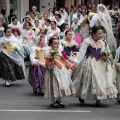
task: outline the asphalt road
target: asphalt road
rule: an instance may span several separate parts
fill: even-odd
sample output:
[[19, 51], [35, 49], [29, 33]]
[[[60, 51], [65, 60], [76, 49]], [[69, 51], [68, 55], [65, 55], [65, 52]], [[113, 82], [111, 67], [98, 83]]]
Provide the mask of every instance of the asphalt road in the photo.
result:
[[[105, 108], [98, 108], [94, 106], [95, 101], [85, 101], [87, 102], [83, 105], [81, 105], [76, 97], [67, 97], [63, 98], [63, 100], [66, 106], [65, 108], [54, 109], [49, 107], [50, 102], [51, 101], [47, 99], [43, 99], [45, 98], [40, 96], [35, 96], [32, 91], [32, 89], [28, 83], [27, 80], [18, 81], [13, 83], [11, 83], [11, 87], [7, 88], [5, 87], [4, 82], [1, 78], [0, 81], [0, 120], [120, 120], [120, 106], [115, 99], [101, 101], [108, 106]], [[26, 71], [28, 74], [28, 69]]]

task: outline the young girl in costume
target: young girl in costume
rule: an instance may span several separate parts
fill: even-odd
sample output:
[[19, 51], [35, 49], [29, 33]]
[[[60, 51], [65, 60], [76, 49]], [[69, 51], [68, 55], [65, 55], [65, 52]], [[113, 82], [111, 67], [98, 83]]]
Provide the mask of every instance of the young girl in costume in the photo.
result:
[[[74, 73], [73, 77], [74, 85], [76, 89], [76, 96], [79, 97], [80, 102], [83, 103], [85, 102], [83, 101], [89, 99], [96, 100], [96, 106], [100, 107], [104, 107], [104, 105], [99, 101], [101, 100], [111, 98], [116, 98], [117, 93], [117, 89], [116, 88], [113, 84], [113, 76], [114, 72], [112, 63], [113, 63], [110, 53], [109, 54], [109, 49], [106, 44], [102, 39], [102, 27], [98, 26], [94, 26], [92, 29], [92, 37], [85, 39], [81, 45], [80, 51], [79, 52], [74, 60], [75, 63], [79, 65], [78, 66]], [[111, 59], [109, 59], [110, 57]]]
[[59, 36], [60, 32], [60, 30], [57, 26], [56, 21], [52, 21], [51, 23], [51, 27], [47, 32], [47, 37], [48, 39], [54, 35], [55, 35]]
[[32, 26], [33, 25], [29, 22], [26, 22], [25, 25], [26, 30], [25, 28], [22, 33], [23, 42], [21, 43], [25, 44], [25, 49], [26, 53], [25, 56], [27, 61], [29, 61], [29, 57], [31, 49], [35, 44], [36, 40], [35, 42], [35, 34], [33, 30], [31, 30]]
[[23, 48], [19, 41], [14, 37], [12, 33], [12, 29], [10, 28], [5, 28], [4, 32], [5, 36], [0, 39], [0, 77], [4, 79], [5, 81], [6, 86], [10, 86], [10, 85], [9, 81], [13, 81], [12, 82], [17, 80], [21, 80], [25, 78], [24, 64], [23, 57], [24, 57], [23, 54]]
[[73, 55], [72, 54], [72, 52], [77, 51], [76, 45], [78, 44], [72, 39], [72, 32], [69, 30], [68, 29], [65, 33], [65, 38], [66, 39], [62, 40], [61, 44], [62, 43], [64, 50], [67, 54], [69, 56]]
[[62, 97], [72, 95], [75, 93], [74, 87], [71, 80], [70, 75], [70, 74], [67, 68], [71, 68], [71, 66], [67, 60], [65, 58], [65, 54], [60, 51], [58, 51], [59, 47], [59, 41], [58, 39], [54, 37], [55, 38], [50, 38], [49, 40], [49, 44], [50, 48], [46, 51], [46, 67], [45, 84], [45, 90], [44, 97], [46, 98], [50, 98], [52, 102], [51, 105], [51, 107], [55, 107], [53, 108], [60, 107], [65, 107], [65, 106], [62, 101]]
[[45, 41], [44, 37], [40, 37], [39, 41], [38, 39], [38, 44], [36, 46], [32, 47], [32, 49], [30, 53], [30, 60], [32, 65], [30, 66], [29, 71], [29, 77], [28, 81], [31, 86], [32, 86], [34, 94], [44, 95], [43, 91], [44, 87], [44, 77], [46, 69], [45, 66], [45, 52], [46, 48], [45, 45]]

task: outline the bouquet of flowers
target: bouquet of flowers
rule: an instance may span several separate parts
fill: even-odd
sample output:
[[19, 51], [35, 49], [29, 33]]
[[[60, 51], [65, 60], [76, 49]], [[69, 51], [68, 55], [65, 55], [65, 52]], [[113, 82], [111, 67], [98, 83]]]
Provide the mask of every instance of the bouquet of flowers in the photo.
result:
[[103, 50], [100, 56], [100, 60], [104, 60], [107, 64], [106, 69], [107, 72], [108, 70], [108, 65], [111, 64], [111, 67], [113, 70], [113, 66], [114, 60], [111, 53], [110, 52], [110, 51], [114, 51], [116, 49], [114, 48], [109, 48], [111, 49], [107, 49]]
[[16, 44], [14, 43], [11, 47], [11, 49], [15, 50], [23, 59], [24, 57], [21, 52], [23, 51], [19, 51]]
[[50, 54], [52, 58], [51, 59], [54, 63], [55, 61], [55, 65], [60, 69], [61, 69], [63, 65], [67, 67], [69, 69], [71, 66], [71, 64], [61, 55], [55, 50], [51, 50], [53, 51], [50, 51]]

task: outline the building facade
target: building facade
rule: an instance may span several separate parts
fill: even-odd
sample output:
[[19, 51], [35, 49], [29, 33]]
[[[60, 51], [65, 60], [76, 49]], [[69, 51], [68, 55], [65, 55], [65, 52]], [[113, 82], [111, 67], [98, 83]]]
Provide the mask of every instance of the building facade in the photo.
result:
[[26, 12], [31, 10], [32, 6], [37, 6], [39, 12], [41, 12], [41, 13], [49, 8], [52, 8], [57, 6], [58, 7], [68, 7], [70, 10], [71, 6], [72, 5], [76, 5], [76, 6], [84, 4], [82, 5], [88, 5], [89, 3], [93, 4], [97, 4], [96, 5], [100, 3], [102, 3], [106, 5], [110, 4], [111, 5], [118, 7], [120, 6], [120, 0], [0, 0], [0, 9], [5, 8], [7, 12], [7, 15], [9, 15], [9, 10], [12, 8], [16, 9], [16, 12], [19, 20], [20, 20], [24, 17]]

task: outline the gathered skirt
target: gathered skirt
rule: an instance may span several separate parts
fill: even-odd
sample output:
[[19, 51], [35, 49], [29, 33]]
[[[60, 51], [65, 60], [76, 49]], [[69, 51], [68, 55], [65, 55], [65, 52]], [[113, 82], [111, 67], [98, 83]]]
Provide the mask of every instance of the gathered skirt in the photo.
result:
[[46, 70], [46, 68], [44, 68], [44, 67], [40, 65], [37, 67], [36, 67], [32, 65], [30, 65], [29, 70], [29, 76], [28, 81], [30, 85], [34, 88], [39, 88], [44, 89], [44, 78]]
[[17, 65], [17, 64], [6, 55], [2, 52], [0, 52], [0, 77], [4, 79], [5, 80], [9, 80], [13, 81], [25, 79], [25, 76], [23, 71], [22, 66]]
[[[75, 94], [75, 90], [72, 82], [70, 77], [67, 78], [70, 78], [67, 83], [65, 82], [67, 81], [64, 81], [64, 86], [63, 84], [64, 87], [65, 83], [68, 84], [70, 85], [65, 89], [64, 90], [60, 89], [60, 83], [59, 83], [62, 78], [63, 78], [63, 80], [65, 80], [64, 78], [64, 74], [63, 76], [59, 76], [60, 75], [59, 71], [56, 71], [57, 74], [58, 72], [58, 76], [56, 76], [53, 72], [52, 70], [48, 70], [46, 71], [45, 80], [45, 88], [44, 97], [47, 98], [56, 98], [61, 97], [74, 95]], [[66, 71], [67, 72], [63, 73], [67, 75], [68, 71], [69, 70], [65, 69]]]

